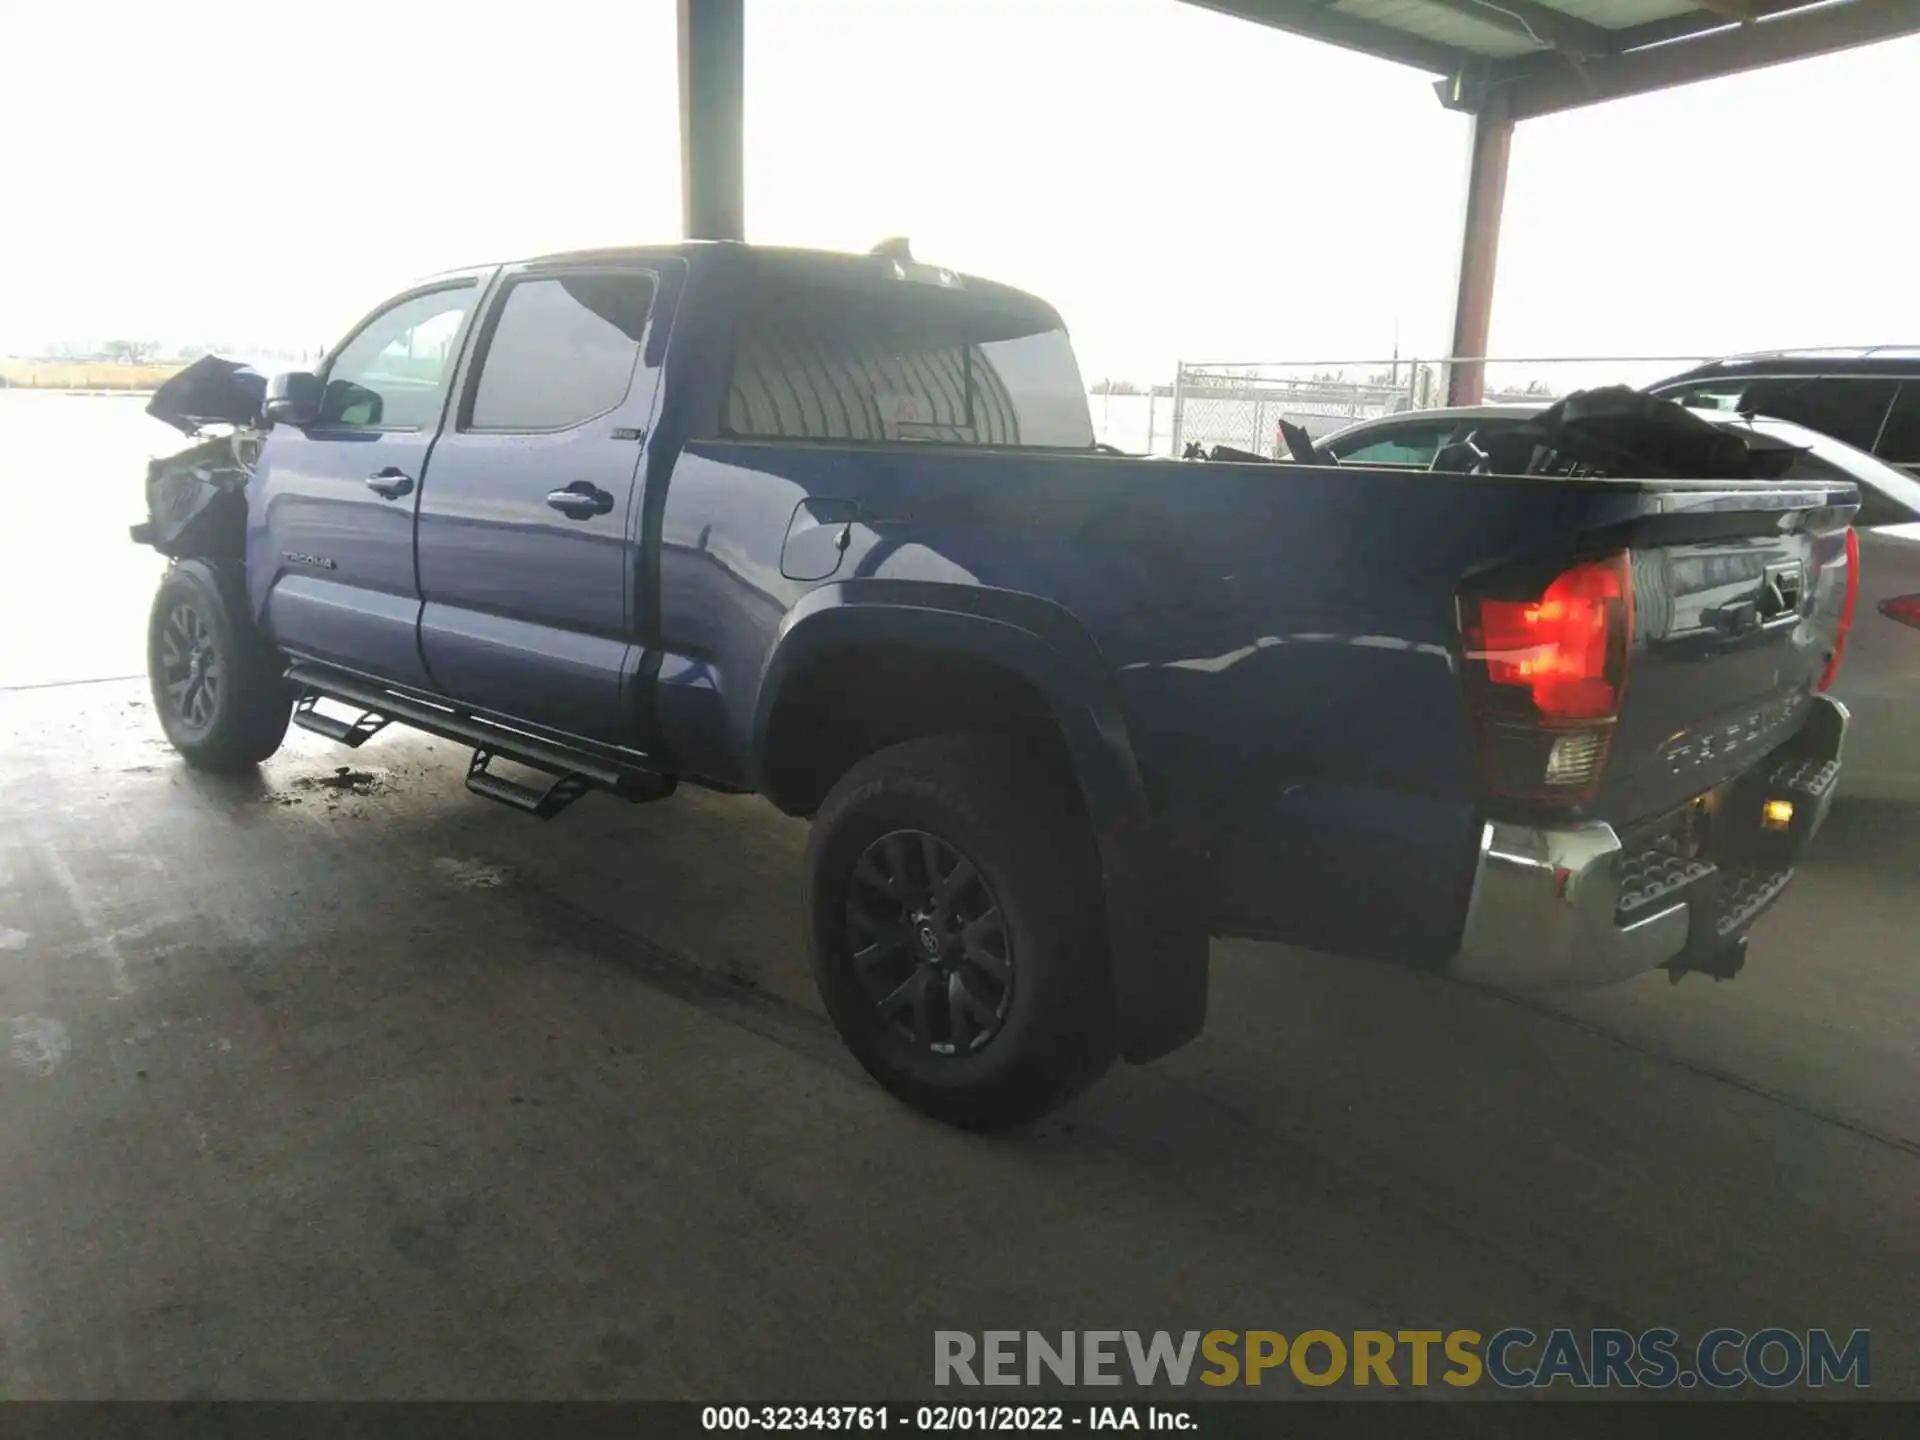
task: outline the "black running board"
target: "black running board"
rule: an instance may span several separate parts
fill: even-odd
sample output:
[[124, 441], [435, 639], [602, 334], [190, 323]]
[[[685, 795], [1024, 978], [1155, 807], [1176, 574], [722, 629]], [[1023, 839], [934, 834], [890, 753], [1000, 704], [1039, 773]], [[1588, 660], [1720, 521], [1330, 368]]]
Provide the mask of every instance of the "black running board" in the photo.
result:
[[549, 783], [541, 787], [531, 786], [491, 771], [489, 767], [497, 755], [485, 746], [475, 749], [466, 779], [466, 788], [471, 792], [539, 819], [551, 819], [593, 787], [592, 782], [577, 772], [554, 775], [544, 771], [538, 772], [549, 777]]
[[333, 740], [350, 748], [358, 748], [387, 726], [389, 718], [371, 710], [364, 710], [351, 722], [318, 710], [315, 703], [322, 697], [317, 691], [309, 689], [301, 691], [292, 718], [295, 725]]
[[[590, 789], [601, 789], [638, 804], [667, 797], [677, 788], [675, 777], [501, 725], [466, 712], [435, 704], [303, 661], [290, 667], [287, 677], [300, 689], [293, 719], [301, 727], [356, 749], [393, 722], [475, 748], [466, 781], [469, 791], [539, 818], [551, 818]], [[494, 759], [505, 759], [548, 776], [551, 782], [539, 789], [491, 771]], [[317, 709], [316, 702], [323, 699], [358, 707], [361, 713], [349, 721]]]

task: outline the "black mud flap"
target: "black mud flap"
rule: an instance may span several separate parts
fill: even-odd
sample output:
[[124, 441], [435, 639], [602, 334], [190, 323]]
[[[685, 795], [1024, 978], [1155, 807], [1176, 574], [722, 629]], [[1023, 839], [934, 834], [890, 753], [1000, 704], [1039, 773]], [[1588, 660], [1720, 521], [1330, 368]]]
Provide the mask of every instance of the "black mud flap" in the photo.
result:
[[1194, 891], [1179, 882], [1184, 869], [1162, 847], [1134, 828], [1104, 832], [1099, 837], [1107, 915], [1109, 950], [1120, 1054], [1127, 1063], [1142, 1064], [1170, 1053], [1200, 1035], [1206, 1020], [1210, 945], [1207, 929], [1192, 903]]

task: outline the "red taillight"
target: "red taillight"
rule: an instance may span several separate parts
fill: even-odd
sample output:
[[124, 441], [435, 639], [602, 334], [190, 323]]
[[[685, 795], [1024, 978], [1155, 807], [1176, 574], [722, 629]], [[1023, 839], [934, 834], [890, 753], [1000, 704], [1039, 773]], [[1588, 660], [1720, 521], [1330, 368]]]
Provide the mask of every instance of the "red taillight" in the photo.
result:
[[1495, 795], [1535, 803], [1566, 805], [1593, 796], [1605, 767], [1624, 688], [1633, 620], [1631, 556], [1624, 550], [1604, 559], [1580, 563], [1546, 580], [1509, 574], [1473, 582], [1461, 599], [1467, 697], [1476, 732], [1483, 783]]
[[1470, 636], [1469, 659], [1483, 660], [1491, 683], [1526, 687], [1539, 714], [1553, 720], [1582, 720], [1609, 717], [1617, 712], [1624, 667], [1617, 663], [1617, 642], [1630, 624], [1631, 582], [1624, 552], [1610, 559], [1579, 565], [1558, 576], [1537, 599], [1517, 601], [1487, 599], [1478, 604], [1478, 633]]
[[1920, 594], [1897, 597], [1882, 602], [1879, 608], [1888, 617], [1911, 627], [1920, 628]]
[[1846, 535], [1846, 573], [1844, 599], [1834, 645], [1818, 684], [1819, 691], [1826, 691], [1837, 677], [1844, 657], [1848, 635], [1853, 621], [1857, 596], [1860, 569], [1859, 546], [1856, 530], [1849, 528]]

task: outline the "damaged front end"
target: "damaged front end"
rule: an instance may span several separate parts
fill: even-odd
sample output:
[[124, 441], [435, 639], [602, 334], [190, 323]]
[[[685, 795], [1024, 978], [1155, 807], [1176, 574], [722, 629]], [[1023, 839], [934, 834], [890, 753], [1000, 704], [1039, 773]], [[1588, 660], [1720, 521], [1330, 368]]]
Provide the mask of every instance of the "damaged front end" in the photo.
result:
[[189, 365], [158, 388], [146, 407], [147, 413], [189, 436], [195, 443], [174, 455], [149, 461], [146, 478], [147, 520], [130, 528], [131, 539], [170, 557], [242, 558], [246, 511], [245, 489], [259, 456], [264, 434], [261, 410], [266, 388], [265, 378], [249, 367], [209, 355]]

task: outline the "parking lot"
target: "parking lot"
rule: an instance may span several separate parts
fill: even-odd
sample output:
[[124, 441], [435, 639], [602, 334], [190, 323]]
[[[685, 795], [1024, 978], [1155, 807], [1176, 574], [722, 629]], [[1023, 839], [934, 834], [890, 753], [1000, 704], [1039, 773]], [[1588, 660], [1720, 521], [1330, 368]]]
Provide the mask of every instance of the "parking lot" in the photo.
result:
[[[887, 1099], [846, 1057], [811, 994], [801, 933], [803, 827], [756, 801], [690, 791], [642, 808], [595, 796], [545, 826], [472, 799], [453, 745], [396, 735], [351, 753], [299, 732], [255, 780], [219, 780], [185, 770], [163, 743], [141, 680], [109, 679], [0, 693], [0, 1165], [0, 1347], [8, 1396], [917, 1396], [932, 1389], [932, 1333], [939, 1328], [1327, 1329], [1788, 1326], [1873, 1331], [1875, 1395], [1915, 1395], [1916, 1143], [1920, 809], [1843, 803], [1737, 982], [1641, 980], [1550, 1005], [1472, 990], [1399, 969], [1275, 946], [1216, 943], [1209, 1031], [1163, 1064], [1121, 1071], [1027, 1135], [987, 1140], [941, 1129]], [[124, 543], [143, 421], [121, 408], [86, 426], [93, 491], [37, 489], [35, 503], [66, 510], [81, 553], [7, 601], [34, 623], [0, 685], [124, 675], [136, 659], [152, 560]], [[7, 573], [31, 572], [32, 526], [11, 526]], [[1259, 1394], [1299, 1393], [1275, 1372]]]

